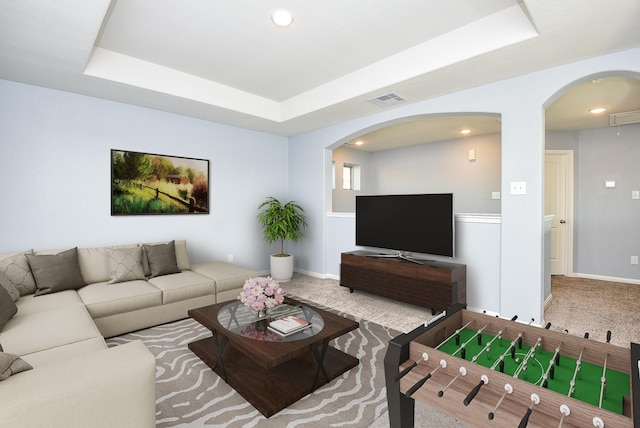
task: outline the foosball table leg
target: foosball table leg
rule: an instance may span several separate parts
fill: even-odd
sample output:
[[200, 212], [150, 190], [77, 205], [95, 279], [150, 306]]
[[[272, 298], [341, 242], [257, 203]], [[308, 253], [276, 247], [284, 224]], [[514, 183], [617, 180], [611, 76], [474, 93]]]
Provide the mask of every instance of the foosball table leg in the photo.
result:
[[396, 338], [390, 341], [386, 352], [384, 365], [385, 367], [385, 376], [387, 392], [387, 399], [390, 427], [395, 428], [411, 428], [414, 426], [415, 411], [415, 401], [400, 392], [400, 385], [398, 373], [398, 368], [401, 361], [405, 361], [408, 357], [409, 345], [410, 340], [405, 343], [401, 338]]

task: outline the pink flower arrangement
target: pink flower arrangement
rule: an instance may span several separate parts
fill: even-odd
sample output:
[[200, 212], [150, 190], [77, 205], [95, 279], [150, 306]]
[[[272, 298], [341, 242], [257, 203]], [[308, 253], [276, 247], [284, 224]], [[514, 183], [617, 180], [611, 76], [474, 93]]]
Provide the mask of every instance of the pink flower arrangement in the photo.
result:
[[266, 311], [284, 302], [284, 292], [279, 285], [277, 281], [270, 277], [256, 277], [246, 280], [242, 291], [238, 297], [240, 301], [252, 310], [262, 315], [266, 315]]

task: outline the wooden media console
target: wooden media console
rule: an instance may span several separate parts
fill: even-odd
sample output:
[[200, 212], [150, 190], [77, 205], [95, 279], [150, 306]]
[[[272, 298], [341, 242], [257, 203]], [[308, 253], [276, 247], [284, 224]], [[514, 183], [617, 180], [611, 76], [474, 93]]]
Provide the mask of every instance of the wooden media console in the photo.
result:
[[415, 262], [391, 257], [378, 257], [382, 254], [366, 251], [354, 251], [341, 254], [340, 285], [349, 288], [351, 292], [358, 290], [368, 292], [401, 301], [432, 309], [433, 313], [444, 310], [455, 303], [466, 304], [466, 265], [437, 261], [419, 260]]

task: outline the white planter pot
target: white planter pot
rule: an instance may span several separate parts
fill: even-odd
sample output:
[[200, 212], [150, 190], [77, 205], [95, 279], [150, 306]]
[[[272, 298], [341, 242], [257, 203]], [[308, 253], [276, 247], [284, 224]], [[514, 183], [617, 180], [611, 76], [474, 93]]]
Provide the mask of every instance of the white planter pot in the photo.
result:
[[270, 261], [270, 273], [272, 278], [280, 282], [287, 282], [292, 278], [293, 274], [293, 256], [289, 255], [284, 257], [277, 257], [271, 254]]

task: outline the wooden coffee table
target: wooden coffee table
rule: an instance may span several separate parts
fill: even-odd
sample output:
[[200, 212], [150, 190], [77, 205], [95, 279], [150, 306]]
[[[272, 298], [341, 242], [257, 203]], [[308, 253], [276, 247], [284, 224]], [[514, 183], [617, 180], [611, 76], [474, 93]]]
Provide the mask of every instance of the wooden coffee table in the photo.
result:
[[238, 301], [220, 303], [187, 311], [188, 315], [212, 331], [213, 336], [188, 344], [191, 350], [259, 411], [268, 418], [359, 364], [358, 359], [329, 345], [329, 341], [360, 327], [357, 322], [288, 298], [284, 303], [299, 306], [312, 327], [290, 336], [284, 337], [263, 328], [267, 323], [257, 320], [246, 307]]

